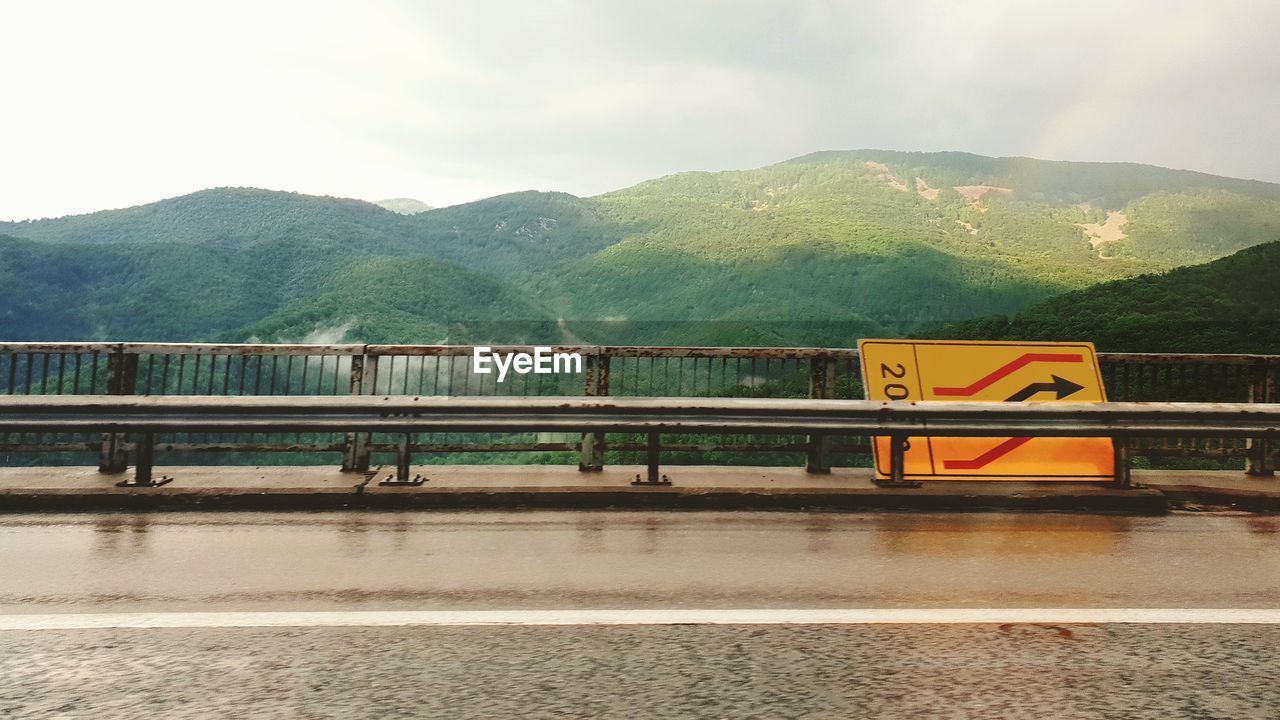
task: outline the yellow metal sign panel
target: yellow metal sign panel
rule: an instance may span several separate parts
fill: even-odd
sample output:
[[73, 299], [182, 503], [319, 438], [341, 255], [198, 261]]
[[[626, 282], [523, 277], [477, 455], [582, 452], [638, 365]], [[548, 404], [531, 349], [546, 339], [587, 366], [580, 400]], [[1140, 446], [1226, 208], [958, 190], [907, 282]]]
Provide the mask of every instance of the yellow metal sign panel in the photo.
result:
[[[859, 347], [866, 398], [874, 400], [1024, 402], [1104, 402], [1106, 398], [1094, 346], [1090, 343], [1055, 343], [968, 341], [861, 340]], [[1114, 456], [1110, 438], [984, 438], [918, 437], [910, 439], [904, 462], [905, 479], [998, 480], [1036, 479], [1069, 481], [1111, 479], [1114, 471]], [[872, 439], [877, 477], [888, 478], [890, 441], [882, 436]]]

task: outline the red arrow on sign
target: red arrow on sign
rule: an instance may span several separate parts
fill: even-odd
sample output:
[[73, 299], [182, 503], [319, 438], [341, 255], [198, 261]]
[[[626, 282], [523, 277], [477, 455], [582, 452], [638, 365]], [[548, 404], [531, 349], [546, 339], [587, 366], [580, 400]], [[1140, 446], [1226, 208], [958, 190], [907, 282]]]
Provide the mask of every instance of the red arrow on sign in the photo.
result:
[[965, 387], [933, 387], [933, 394], [943, 396], [971, 396], [1005, 377], [1030, 364], [1038, 362], [1084, 362], [1084, 357], [1079, 354], [1035, 353], [1027, 353], [1012, 361]]
[[952, 470], [975, 470], [983, 467], [1028, 442], [1031, 437], [1015, 437], [1007, 440], [976, 457], [970, 460], [944, 460], [944, 468]]

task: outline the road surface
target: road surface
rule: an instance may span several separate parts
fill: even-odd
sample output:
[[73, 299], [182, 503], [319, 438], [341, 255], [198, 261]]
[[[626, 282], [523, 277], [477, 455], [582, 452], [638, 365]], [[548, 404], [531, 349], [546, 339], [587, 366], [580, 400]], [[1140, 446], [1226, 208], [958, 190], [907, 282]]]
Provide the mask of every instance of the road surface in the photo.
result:
[[[1188, 513], [1155, 518], [1001, 514], [597, 513], [514, 513], [0, 515], [0, 717], [552, 718], [803, 717], [1274, 718], [1280, 715], [1279, 662], [1280, 517]], [[1159, 609], [1195, 609], [1188, 622], [1160, 615]]]

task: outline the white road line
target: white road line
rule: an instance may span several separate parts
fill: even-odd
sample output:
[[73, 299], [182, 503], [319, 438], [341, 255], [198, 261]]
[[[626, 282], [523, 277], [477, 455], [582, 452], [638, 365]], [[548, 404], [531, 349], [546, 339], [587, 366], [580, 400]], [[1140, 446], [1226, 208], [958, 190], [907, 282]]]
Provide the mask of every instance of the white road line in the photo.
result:
[[544, 626], [567, 625], [719, 625], [999, 624], [1010, 623], [1083, 624], [1133, 623], [1182, 624], [1280, 624], [1280, 609], [1209, 609], [1081, 608], [1049, 609], [1025, 608], [954, 608], [950, 609], [664, 609], [552, 610], [406, 611], [106, 613], [0, 615], [0, 631], [63, 630], [115, 628], [335, 627], [348, 626]]

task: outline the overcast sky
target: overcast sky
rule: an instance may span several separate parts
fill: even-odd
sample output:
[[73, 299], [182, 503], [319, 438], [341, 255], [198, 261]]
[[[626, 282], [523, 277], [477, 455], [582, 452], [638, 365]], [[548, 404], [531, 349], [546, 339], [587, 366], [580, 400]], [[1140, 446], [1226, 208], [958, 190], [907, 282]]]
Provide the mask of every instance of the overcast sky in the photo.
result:
[[1056, 159], [1135, 161], [1280, 182], [1280, 4], [1270, 0], [985, 2], [725, 1], [354, 2], [113, 2], [13, 2], [0, 8], [0, 219], [42, 217], [138, 204], [214, 186], [251, 186], [370, 199], [407, 196], [440, 206], [527, 188], [597, 194], [677, 171], [751, 168], [821, 149], [955, 150]]

